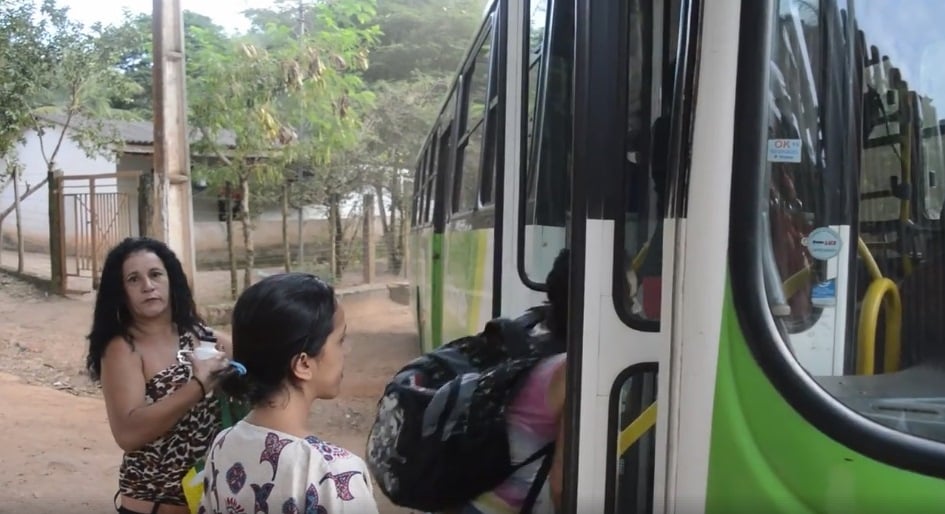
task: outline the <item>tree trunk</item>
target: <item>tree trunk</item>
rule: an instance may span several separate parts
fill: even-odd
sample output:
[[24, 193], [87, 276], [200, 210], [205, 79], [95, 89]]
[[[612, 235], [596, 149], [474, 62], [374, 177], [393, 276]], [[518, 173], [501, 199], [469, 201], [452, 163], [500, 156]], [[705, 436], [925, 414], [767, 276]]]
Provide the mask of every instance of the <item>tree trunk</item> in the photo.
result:
[[[16, 197], [19, 201], [21, 203], [26, 200], [29, 196], [48, 183], [48, 178], [44, 178], [42, 181], [27, 188], [27, 189], [23, 194]], [[2, 211], [0, 211], [0, 234], [2, 234], [2, 226], [3, 222], [15, 209], [17, 205], [15, 201], [14, 204], [9, 206]], [[0, 185], [0, 191], [2, 191], [7, 185], [10, 179], [10, 177]], [[0, 241], [0, 250], [2, 250], [2, 241]], [[2, 252], [0, 252], [0, 257], [2, 257]], [[0, 263], [2, 263], [2, 258], [0, 258]], [[10, 163], [8, 166], [12, 166]]]
[[375, 278], [375, 266], [374, 223], [373, 218], [374, 202], [373, 195], [366, 193], [363, 197], [363, 209], [362, 250], [362, 276], [364, 284], [370, 284], [374, 282]]
[[328, 247], [329, 249], [329, 274], [333, 279], [335, 276], [335, 272], [337, 268], [337, 255], [335, 243], [335, 219], [334, 221], [335, 212], [332, 206], [332, 196], [329, 194], [328, 207], [329, 241]]
[[403, 196], [401, 196], [401, 201], [398, 205], [398, 209], [400, 213], [400, 224], [398, 228], [399, 250], [400, 266], [398, 272], [404, 274], [406, 277], [406, 267], [403, 263], [408, 262], [409, 258], [407, 242], [408, 231], [407, 212], [406, 203]]
[[230, 291], [232, 300], [236, 300], [238, 292], [237, 266], [234, 248], [233, 233], [233, 216], [232, 185], [228, 180], [225, 185], [225, 206], [226, 212], [225, 216], [226, 224], [226, 239], [228, 254], [230, 277]]
[[287, 274], [291, 271], [291, 256], [288, 232], [289, 193], [289, 186], [287, 181], [283, 181], [282, 188], [282, 237], [283, 243], [284, 269]]
[[152, 168], [149, 172], [145, 172], [140, 175], [138, 179], [138, 232], [140, 236], [145, 237], [152, 235], [153, 227], [153, 210], [154, 192], [153, 188], [154, 180], [154, 172]]
[[12, 167], [12, 174], [14, 197], [14, 202], [15, 222], [17, 245], [17, 273], [23, 273], [24, 269], [24, 246], [22, 226], [21, 215], [21, 205], [19, 189], [20, 170], [21, 170], [19, 163], [15, 163]]
[[[392, 177], [391, 183], [390, 222], [391, 227], [388, 244], [389, 252], [389, 266], [390, 272], [394, 275], [399, 275], [402, 269], [403, 261], [403, 253], [402, 238], [398, 237], [406, 219], [402, 214], [397, 221], [397, 212], [402, 210], [403, 197], [399, 177], [395, 172]], [[394, 228], [399, 226], [399, 230]]]
[[335, 270], [335, 278], [339, 280], [344, 273], [348, 263], [345, 250], [345, 236], [344, 227], [341, 222], [341, 200], [337, 195], [333, 195], [331, 203], [331, 209], [333, 213], [332, 218], [334, 219], [335, 231], [335, 237], [334, 241], [335, 251], [335, 263], [337, 267]]
[[380, 214], [382, 229], [382, 234], [385, 245], [386, 254], [388, 257], [388, 267], [389, 271], [393, 272], [394, 264], [394, 257], [396, 250], [395, 220], [393, 215], [394, 205], [393, 201], [390, 205], [391, 216], [388, 218], [388, 210], [383, 200], [383, 193], [384, 189], [379, 185], [374, 186], [376, 193], [378, 210]]
[[240, 206], [240, 220], [242, 225], [243, 231], [245, 258], [244, 280], [243, 291], [252, 284], [252, 277], [255, 261], [255, 255], [253, 237], [252, 233], [253, 229], [250, 217], [250, 187], [248, 177], [240, 177], [239, 181], [242, 194]]
[[301, 168], [298, 168], [296, 176], [296, 185], [299, 189], [300, 194], [298, 202], [297, 213], [298, 217], [297, 222], [297, 233], [298, 253], [297, 262], [299, 267], [304, 269], [305, 258], [304, 257], [304, 222], [303, 213], [304, 209], [303, 204], [303, 195], [301, 194], [303, 190], [302, 182], [303, 178], [303, 172]]
[[382, 227], [383, 234], [387, 234], [390, 229], [388, 223], [387, 216], [383, 199], [384, 195], [384, 190], [382, 186], [378, 184], [374, 185], [375, 194], [377, 201], [379, 215]]
[[50, 160], [47, 168], [48, 196], [49, 238], [50, 260], [50, 286], [55, 294], [65, 294], [65, 277], [63, 272], [62, 223], [62, 216], [60, 200], [63, 182], [55, 171], [54, 161]]

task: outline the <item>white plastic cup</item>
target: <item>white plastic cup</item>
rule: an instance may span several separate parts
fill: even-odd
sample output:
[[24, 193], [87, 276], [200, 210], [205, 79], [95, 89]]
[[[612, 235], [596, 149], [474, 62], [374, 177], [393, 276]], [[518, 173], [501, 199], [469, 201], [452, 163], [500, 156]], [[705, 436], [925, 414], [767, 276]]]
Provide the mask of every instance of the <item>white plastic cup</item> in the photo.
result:
[[210, 342], [201, 342], [201, 344], [193, 350], [194, 357], [199, 360], [206, 360], [214, 357], [222, 353], [221, 351], [217, 350], [214, 344]]

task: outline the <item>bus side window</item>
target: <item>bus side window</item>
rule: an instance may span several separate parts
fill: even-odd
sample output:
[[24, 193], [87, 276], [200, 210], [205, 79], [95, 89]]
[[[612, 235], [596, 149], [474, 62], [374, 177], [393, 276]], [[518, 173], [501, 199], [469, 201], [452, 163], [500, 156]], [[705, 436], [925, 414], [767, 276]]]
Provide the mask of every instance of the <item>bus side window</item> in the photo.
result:
[[423, 225], [432, 223], [434, 199], [436, 194], [437, 177], [438, 175], [437, 166], [438, 145], [435, 136], [430, 141], [427, 153], [427, 172], [425, 178], [425, 187], [423, 211]]
[[490, 62], [493, 30], [489, 29], [486, 33], [471, 65], [463, 74], [463, 95], [464, 103], [463, 118], [465, 122], [465, 128], [459, 136], [453, 212], [469, 212], [478, 208], [480, 171], [485, 125], [487, 94], [490, 74]]
[[423, 201], [425, 190], [425, 181], [428, 170], [428, 161], [427, 156], [429, 152], [429, 146], [426, 146], [422, 153], [422, 157], [418, 162], [417, 168], [414, 177], [412, 205], [411, 218], [412, 226], [417, 227], [423, 225]]

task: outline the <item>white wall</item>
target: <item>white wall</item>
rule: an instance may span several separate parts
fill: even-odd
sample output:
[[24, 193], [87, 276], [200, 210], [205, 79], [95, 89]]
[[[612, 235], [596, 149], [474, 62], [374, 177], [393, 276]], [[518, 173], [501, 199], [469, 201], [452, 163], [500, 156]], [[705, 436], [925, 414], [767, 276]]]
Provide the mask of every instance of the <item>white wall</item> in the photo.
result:
[[[48, 248], [48, 188], [44, 186], [24, 201], [21, 207], [21, 223], [27, 248], [36, 249]], [[101, 157], [90, 157], [73, 141], [67, 136], [63, 140], [55, 159], [57, 166], [66, 176], [73, 175], [105, 173], [113, 173], [116, 169], [116, 164], [111, 160]], [[32, 185], [39, 183], [46, 177], [46, 165], [41, 148], [39, 135], [34, 131], [29, 131], [24, 135], [25, 141], [17, 146], [15, 151], [20, 162], [24, 167], [21, 184], [21, 193], [26, 191], [27, 184]], [[51, 153], [61, 135], [61, 129], [56, 127], [47, 129], [42, 139], [47, 155]], [[12, 213], [3, 223], [2, 232], [5, 239], [15, 240], [15, 222]], [[12, 205], [14, 197], [12, 182], [0, 194], [0, 210]], [[96, 181], [97, 192], [115, 191], [114, 181], [109, 184]], [[87, 186], [71, 183], [65, 192], [87, 192]], [[67, 211], [66, 227], [75, 222]]]

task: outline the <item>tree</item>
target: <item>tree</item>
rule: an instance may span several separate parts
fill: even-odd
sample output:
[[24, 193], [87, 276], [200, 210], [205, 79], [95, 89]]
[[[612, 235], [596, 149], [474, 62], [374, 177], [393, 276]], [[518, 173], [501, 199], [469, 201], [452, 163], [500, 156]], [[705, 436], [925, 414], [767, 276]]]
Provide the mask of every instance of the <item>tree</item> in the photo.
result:
[[[110, 107], [110, 99], [123, 98], [136, 93], [140, 88], [111, 65], [116, 59], [117, 49], [108, 38], [102, 38], [103, 28], [97, 24], [89, 30], [69, 18], [67, 8], [57, 8], [53, 0], [46, 0], [39, 12], [34, 14], [34, 22], [43, 36], [39, 46], [42, 56], [39, 66], [41, 73], [34, 80], [27, 103], [30, 114], [28, 126], [39, 134], [40, 148], [46, 165], [49, 196], [49, 212], [51, 279], [54, 288], [61, 289], [64, 282], [59, 235], [62, 221], [54, 178], [59, 171], [56, 159], [65, 137], [70, 136], [88, 155], [103, 154], [113, 158], [118, 136], [108, 127], [107, 120], [132, 117], [129, 113], [118, 111]], [[58, 128], [58, 136], [50, 142], [44, 137], [49, 129], [54, 127]]]
[[[123, 22], [117, 26], [109, 27], [103, 33], [103, 37], [113, 43], [119, 50], [114, 64], [130, 79], [141, 88], [136, 93], [125, 98], [113, 98], [110, 103], [114, 108], [132, 111], [145, 118], [150, 119], [153, 113], [152, 102], [152, 71], [153, 63], [152, 48], [153, 34], [151, 13], [132, 14], [126, 11]], [[210, 18], [184, 9], [182, 14], [183, 22], [185, 51], [188, 57], [185, 62], [188, 87], [202, 72], [201, 68], [202, 62], [190, 57], [208, 50], [220, 53], [229, 48], [230, 40], [221, 26], [214, 24]]]
[[[372, 86], [377, 96], [376, 107], [367, 114], [366, 129], [362, 142], [364, 154], [373, 159], [373, 172], [370, 176], [370, 183], [374, 189], [391, 273], [399, 274], [402, 270], [409, 191], [404, 191], [403, 183], [414, 167], [414, 161], [436, 115], [442, 99], [448, 91], [450, 80], [446, 75], [435, 76], [415, 73], [411, 80], [379, 81]], [[385, 206], [385, 197], [390, 199]]]
[[[0, 103], [3, 107], [0, 111], [0, 158], [5, 158], [9, 152], [22, 138], [24, 128], [30, 125], [33, 106], [32, 101], [38, 83], [51, 64], [44, 54], [42, 27], [32, 21], [38, 14], [34, 1], [29, 0], [10, 0], [0, 4], [0, 76], [4, 77], [0, 90]], [[9, 177], [4, 168], [0, 173], [0, 190]]]
[[365, 75], [365, 80], [371, 83], [378, 81], [412, 81], [414, 72], [418, 71], [425, 74], [453, 74], [459, 67], [459, 61], [470, 44], [483, 18], [483, 3], [466, 0], [378, 0], [378, 20], [383, 34], [371, 59], [376, 62]]
[[391, 273], [401, 273], [405, 247], [408, 206], [411, 192], [404, 189], [407, 177], [411, 175], [418, 152], [440, 108], [462, 59], [482, 22], [485, 2], [471, 2], [465, 0], [379, 0], [378, 18], [383, 34], [372, 56], [373, 66], [364, 76], [376, 98], [375, 106], [367, 115], [360, 145], [362, 159], [371, 165], [368, 182], [374, 190]]
[[[200, 63], [201, 75], [195, 79], [190, 96], [191, 124], [202, 134], [194, 149], [216, 156], [223, 166], [207, 172], [212, 182], [235, 181], [241, 193], [240, 219], [243, 229], [245, 258], [244, 288], [251, 283], [255, 256], [252, 236], [251, 185], [285, 181], [284, 170], [290, 162], [328, 163], [358, 125], [353, 108], [366, 99], [357, 73], [367, 68], [367, 52], [377, 29], [365, 26], [373, 14], [373, 3], [367, 0], [351, 0], [346, 2], [320, 3], [310, 8], [323, 29], [316, 32], [299, 35], [291, 26], [268, 24], [264, 31], [238, 40], [229, 50], [221, 53], [208, 48], [191, 57]], [[219, 135], [230, 130], [234, 135], [234, 144], [229, 149], [219, 143]]]

